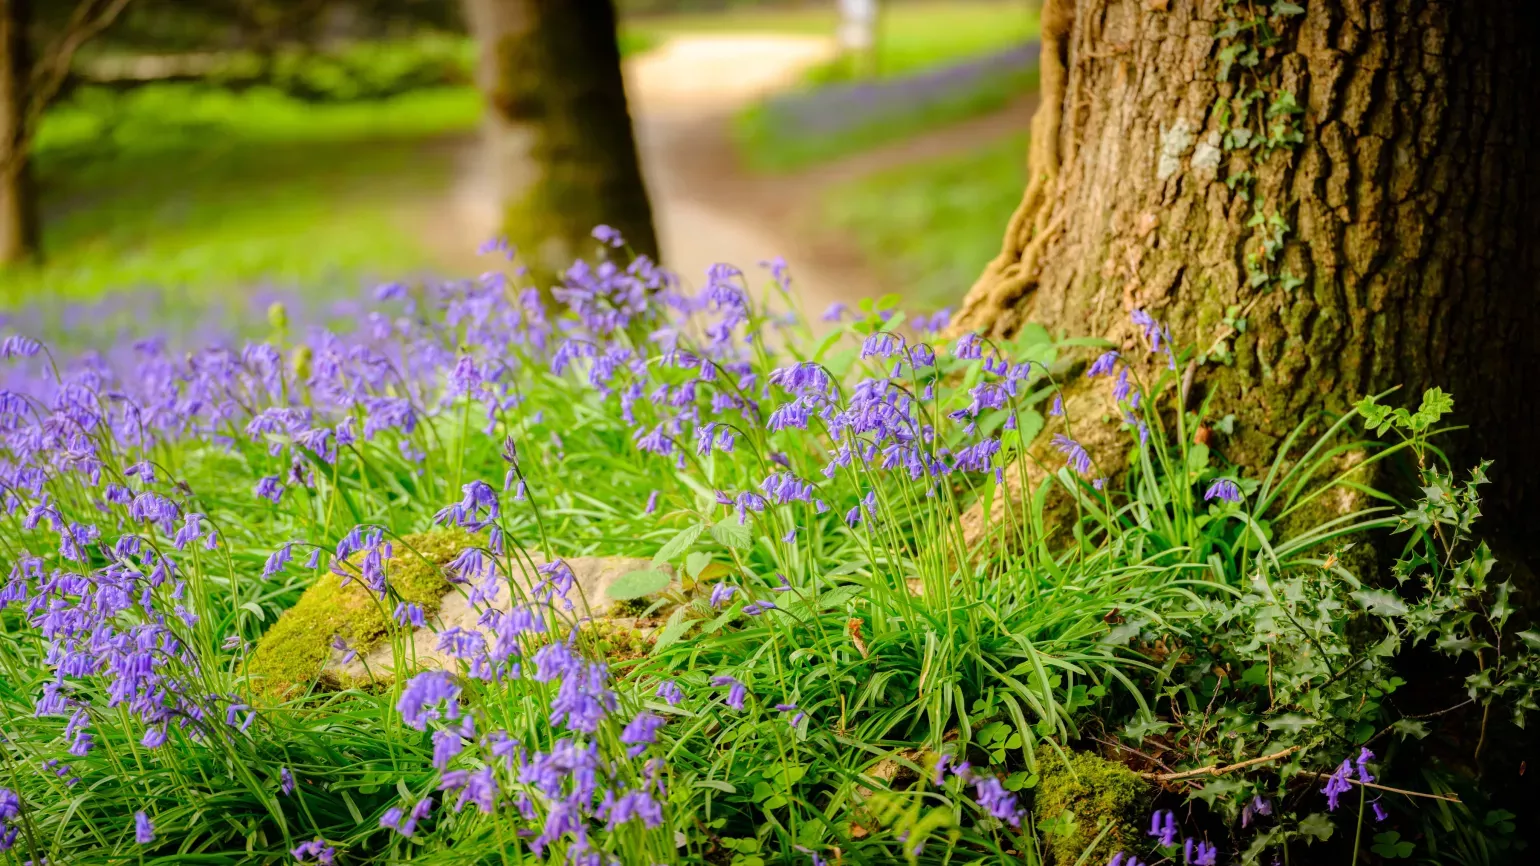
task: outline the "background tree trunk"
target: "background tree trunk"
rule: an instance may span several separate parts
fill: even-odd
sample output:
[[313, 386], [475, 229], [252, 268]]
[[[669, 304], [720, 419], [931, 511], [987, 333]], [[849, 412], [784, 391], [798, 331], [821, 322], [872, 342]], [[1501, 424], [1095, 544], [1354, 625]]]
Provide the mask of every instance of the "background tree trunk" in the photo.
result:
[[1028, 188], [1002, 247], [961, 306], [957, 327], [1010, 335], [1028, 319], [1074, 335], [1106, 336], [1131, 349], [1139, 338], [1128, 314], [1141, 308], [1170, 325], [1179, 343], [1199, 349], [1194, 401], [1207, 392], [1217, 415], [1235, 414], [1235, 432], [1218, 443], [1227, 458], [1255, 466], [1267, 460], [1283, 435], [1314, 409], [1341, 410], [1356, 397], [1404, 385], [1396, 399], [1414, 403], [1423, 388], [1438, 384], [1456, 398], [1455, 420], [1470, 427], [1455, 438], [1457, 467], [1485, 456], [1496, 459], [1488, 505], [1531, 551], [1540, 535], [1540, 452], [1531, 441], [1540, 431], [1540, 301], [1536, 241], [1540, 241], [1540, 99], [1535, 28], [1522, 0], [1314, 0], [1257, 4], [1218, 0], [1049, 0], [1043, 12], [1042, 107], [1034, 123]]
[[0, 0], [0, 264], [10, 264], [33, 258], [38, 250], [40, 224], [25, 136], [27, 83], [31, 73], [31, 62], [27, 42], [27, 29], [30, 18], [27, 0]]
[[589, 232], [600, 223], [619, 229], [637, 252], [657, 258], [657, 246], [646, 189], [642, 177], [621, 74], [615, 15], [610, 0], [467, 0], [467, 18], [481, 48], [477, 79], [489, 105], [486, 133], [499, 194], [505, 205], [505, 230], [534, 268], [558, 272], [594, 244]]

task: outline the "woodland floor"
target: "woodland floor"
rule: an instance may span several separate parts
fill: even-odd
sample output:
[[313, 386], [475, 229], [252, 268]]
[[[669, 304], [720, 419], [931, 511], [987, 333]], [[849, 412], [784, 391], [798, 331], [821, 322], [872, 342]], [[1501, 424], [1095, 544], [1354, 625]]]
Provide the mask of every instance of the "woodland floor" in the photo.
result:
[[[678, 36], [628, 62], [627, 75], [640, 150], [667, 263], [690, 280], [698, 280], [708, 266], [723, 260], [747, 269], [778, 254], [793, 263], [794, 282], [805, 313], [817, 314], [833, 301], [848, 301], [889, 292], [850, 237], [819, 224], [814, 215], [820, 193], [836, 184], [913, 163], [963, 153], [1026, 128], [1036, 101], [1029, 95], [1003, 111], [796, 172], [762, 175], [744, 169], [731, 141], [728, 124], [736, 111], [767, 92], [793, 84], [804, 70], [828, 59], [836, 50], [831, 40], [812, 36], [703, 34]], [[401, 214], [428, 243], [443, 268], [452, 273], [477, 273], [485, 266], [473, 254], [477, 242], [493, 233], [497, 215], [474, 136], [451, 139], [439, 145], [452, 151], [457, 179], [446, 197], [404, 204]]]

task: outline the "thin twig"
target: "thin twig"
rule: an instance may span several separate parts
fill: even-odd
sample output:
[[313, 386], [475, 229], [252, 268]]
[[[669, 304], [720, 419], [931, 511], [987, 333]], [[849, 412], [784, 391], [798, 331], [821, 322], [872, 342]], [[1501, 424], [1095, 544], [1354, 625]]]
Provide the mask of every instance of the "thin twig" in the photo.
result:
[[[1437, 794], [1396, 788], [1375, 783], [1365, 782], [1352, 778], [1346, 778], [1349, 783], [1386, 792], [1401, 794], [1406, 796], [1439, 800], [1458, 804], [1462, 802], [1457, 795], [1449, 794]], [[1332, 775], [1318, 772], [1303, 772], [1298, 775], [1313, 777], [1319, 780], [1331, 779]]]
[[1169, 770], [1169, 765], [1157, 758], [1142, 751], [1115, 742], [1109, 741], [1096, 737], [1090, 737], [1090, 739], [1102, 744], [1125, 751], [1143, 758], [1154, 764], [1165, 767]]
[[1301, 747], [1296, 745], [1272, 754], [1226, 765], [1213, 765], [1193, 770], [1171, 773], [1140, 773], [1143, 778], [1159, 782], [1175, 781], [1202, 776], [1221, 776], [1248, 767], [1283, 759], [1299, 751]]

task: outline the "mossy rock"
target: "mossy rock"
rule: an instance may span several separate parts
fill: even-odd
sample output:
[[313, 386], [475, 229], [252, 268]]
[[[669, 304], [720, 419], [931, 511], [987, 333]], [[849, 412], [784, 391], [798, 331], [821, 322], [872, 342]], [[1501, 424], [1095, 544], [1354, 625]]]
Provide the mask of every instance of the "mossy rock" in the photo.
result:
[[[350, 686], [329, 662], [337, 652], [331, 645], [337, 635], [362, 656], [387, 639], [392, 611], [356, 578], [343, 587], [341, 578], [327, 570], [301, 597], [294, 607], [284, 612], [258, 643], [248, 667], [256, 693], [279, 699], [306, 691], [313, 683], [324, 691]], [[437, 612], [444, 596], [451, 588], [443, 568], [463, 550], [475, 544], [473, 537], [460, 530], [438, 530], [408, 535], [393, 544], [393, 554], [385, 566], [391, 589], [403, 600], [417, 604], [430, 616]]]
[[[1058, 866], [1074, 866], [1109, 822], [1112, 828], [1082, 861], [1087, 864], [1105, 864], [1117, 852], [1142, 850], [1145, 846], [1143, 834], [1153, 796], [1152, 787], [1127, 767], [1086, 752], [1066, 751], [1068, 763], [1060, 753], [1045, 744], [1037, 753], [1040, 779], [1035, 791], [1033, 811], [1036, 824], [1047, 832], [1052, 863]], [[1068, 821], [1063, 817], [1067, 809], [1071, 816]]]

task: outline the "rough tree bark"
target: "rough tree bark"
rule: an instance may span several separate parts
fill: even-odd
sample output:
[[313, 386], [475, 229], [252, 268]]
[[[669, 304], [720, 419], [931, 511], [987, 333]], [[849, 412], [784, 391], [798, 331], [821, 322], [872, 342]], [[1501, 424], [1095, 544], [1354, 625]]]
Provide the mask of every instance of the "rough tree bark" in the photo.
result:
[[600, 223], [619, 229], [635, 251], [657, 258], [657, 245], [646, 188], [642, 177], [621, 74], [615, 14], [610, 0], [466, 0], [467, 16], [481, 49], [477, 80], [489, 104], [486, 134], [497, 193], [505, 204], [504, 229], [532, 267], [549, 272], [559, 271], [594, 243], [589, 234]]
[[[111, 24], [132, 0], [76, 0], [73, 5], [63, 0], [34, 7], [32, 0], [0, 0], [0, 265], [15, 263], [38, 256], [41, 226], [30, 156], [31, 145], [44, 111], [60, 91], [79, 48]], [[35, 58], [28, 42], [34, 9], [42, 13], [62, 13], [58, 33]]]
[[1029, 319], [1070, 335], [1103, 335], [1131, 349], [1140, 340], [1129, 313], [1145, 309], [1209, 359], [1194, 366], [1195, 393], [1211, 395], [1219, 415], [1234, 413], [1238, 424], [1221, 448], [1233, 461], [1264, 463], [1287, 431], [1314, 410], [1340, 410], [1356, 397], [1401, 385], [1406, 402], [1434, 384], [1455, 395], [1457, 421], [1470, 427], [1453, 441], [1459, 461], [1495, 458], [1489, 506], [1532, 552], [1540, 530], [1540, 451], [1531, 442], [1540, 426], [1540, 230], [1540, 77], [1535, 28], [1522, 0], [1304, 0], [1270, 3], [1228, 0], [1048, 0], [1043, 13], [1042, 101], [1031, 141], [1029, 185], [1001, 249], [965, 299], [956, 326], [1008, 336]]
[[26, 260], [36, 255], [40, 236], [36, 197], [33, 190], [31, 167], [26, 148], [27, 86], [32, 68], [26, 36], [30, 18], [29, 0], [0, 0], [0, 264], [10, 264]]

